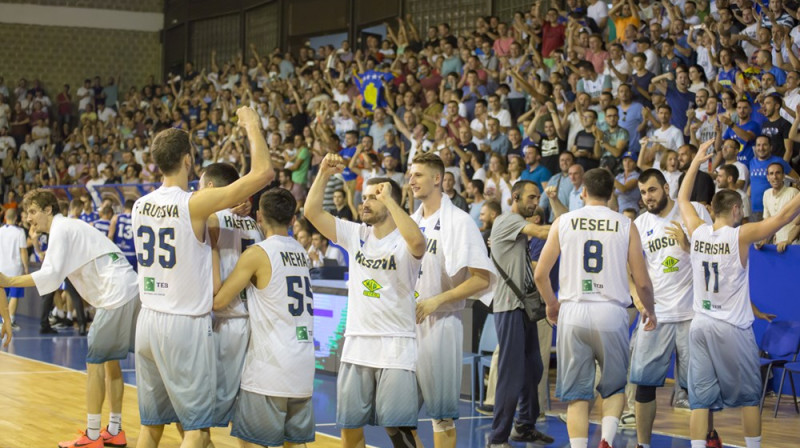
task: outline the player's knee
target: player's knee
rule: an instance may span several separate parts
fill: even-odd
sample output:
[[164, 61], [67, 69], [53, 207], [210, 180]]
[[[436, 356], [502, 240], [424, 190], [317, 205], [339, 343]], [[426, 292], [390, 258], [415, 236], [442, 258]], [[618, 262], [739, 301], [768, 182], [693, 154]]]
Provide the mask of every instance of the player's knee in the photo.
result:
[[656, 398], [656, 387], [652, 386], [646, 386], [638, 385], [636, 391], [635, 398], [636, 402], [643, 403], [648, 403], [654, 401]]
[[389, 436], [394, 448], [416, 448], [416, 444], [413, 432], [414, 428], [408, 427], [399, 427], [395, 428], [386, 428], [387, 433]]
[[455, 424], [453, 419], [449, 418], [450, 419], [432, 419], [433, 432], [446, 432], [450, 430], [455, 429]]

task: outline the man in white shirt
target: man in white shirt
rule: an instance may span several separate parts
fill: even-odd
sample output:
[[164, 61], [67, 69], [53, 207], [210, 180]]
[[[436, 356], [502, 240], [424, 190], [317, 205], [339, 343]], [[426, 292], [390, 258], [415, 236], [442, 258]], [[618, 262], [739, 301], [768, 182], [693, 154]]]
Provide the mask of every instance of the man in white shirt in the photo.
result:
[[100, 102], [97, 106], [97, 114], [98, 120], [103, 123], [107, 123], [115, 118], [118, 114], [111, 108], [106, 106], [104, 102]]
[[34, 159], [38, 158], [39, 153], [40, 149], [38, 145], [33, 141], [31, 134], [26, 134], [24, 143], [20, 144], [20, 151], [24, 151], [27, 152], [29, 159]]
[[347, 448], [365, 446], [363, 427], [368, 424], [384, 426], [395, 447], [416, 447], [411, 428], [416, 426], [418, 412], [416, 370], [415, 306], [414, 287], [426, 249], [425, 237], [416, 224], [399, 205], [401, 193], [396, 183], [385, 178], [371, 178], [365, 187], [362, 217], [364, 224], [351, 223], [334, 217], [322, 207], [325, 186], [332, 175], [342, 172], [346, 163], [340, 155], [330, 153], [321, 161], [319, 173], [309, 192], [305, 207], [306, 218], [324, 235], [348, 251], [350, 271], [348, 309], [345, 338], [337, 387], [337, 423], [342, 429], [342, 446]]
[[[9, 209], [5, 211], [4, 224], [0, 229], [0, 273], [10, 276], [16, 276], [29, 273], [27, 241], [24, 231], [16, 225], [18, 214], [17, 209]], [[13, 330], [20, 330], [15, 320], [15, 312], [18, 304], [18, 300], [24, 297], [24, 288], [6, 288], [5, 293], [9, 301], [9, 310], [11, 323]]]
[[498, 120], [502, 132], [507, 132], [511, 125], [511, 116], [509, 111], [502, 108], [499, 96], [495, 94], [491, 94], [488, 99], [488, 104], [489, 108], [488, 113], [489, 116]]
[[[106, 446], [124, 446], [127, 442], [121, 426], [123, 383], [119, 360], [125, 359], [132, 350], [139, 305], [136, 274], [118, 248], [104, 235], [83, 221], [67, 218], [58, 213], [59, 205], [54, 193], [46, 190], [37, 190], [28, 194], [23, 202], [32, 234], [48, 233], [49, 237], [47, 254], [39, 271], [26, 275], [7, 276], [0, 273], [0, 286], [21, 288], [35, 286], [41, 296], [53, 292], [67, 279], [71, 281], [79, 295], [96, 308], [97, 313], [89, 331], [87, 361], [87, 402], [88, 414], [86, 430], [77, 439], [58, 443], [60, 448], [102, 448]], [[107, 428], [101, 431], [101, 414], [107, 374], [109, 382], [110, 421]]]
[[85, 111], [88, 104], [94, 101], [94, 91], [91, 86], [91, 80], [85, 79], [83, 86], [78, 89], [76, 93], [79, 100], [79, 114]]
[[[796, 196], [800, 193], [795, 187], [787, 187], [784, 182], [785, 174], [783, 165], [779, 163], [771, 163], [767, 169], [767, 178], [772, 188], [766, 190], [763, 194], [763, 206], [764, 204], [763, 218], [766, 219], [772, 216], [777, 216], [784, 207]], [[793, 244], [797, 236], [797, 221], [793, 221], [779, 229], [775, 234], [773, 240], [774, 244], [782, 244], [784, 247], [789, 244]]]
[[603, 1], [599, 0], [590, 0], [589, 5], [586, 12], [587, 16], [594, 20], [600, 30], [604, 30], [606, 26], [608, 19], [608, 8], [607, 4]]
[[329, 240], [320, 233], [316, 231], [312, 233], [311, 240], [311, 245], [307, 251], [312, 263], [312, 267], [321, 267], [325, 266], [325, 259], [331, 260], [335, 261], [337, 266], [347, 266], [346, 261], [341, 250], [329, 244]]
[[[684, 136], [682, 131], [670, 123], [672, 112], [671, 107], [666, 104], [662, 104], [658, 109], [657, 114], [657, 119], [660, 124], [659, 128], [653, 131], [652, 136], [643, 139], [642, 146], [642, 153], [639, 155], [644, 159], [641, 163], [646, 166], [652, 166], [653, 168], [660, 169], [660, 159], [663, 151], [670, 150], [677, 151], [679, 147], [684, 146]], [[649, 110], [645, 108], [645, 117], [649, 114]]]

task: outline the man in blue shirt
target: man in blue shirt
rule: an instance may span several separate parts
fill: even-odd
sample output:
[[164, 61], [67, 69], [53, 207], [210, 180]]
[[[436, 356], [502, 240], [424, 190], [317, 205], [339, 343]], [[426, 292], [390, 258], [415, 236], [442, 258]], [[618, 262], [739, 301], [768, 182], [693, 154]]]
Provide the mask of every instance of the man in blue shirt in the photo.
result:
[[541, 183], [550, 180], [551, 174], [547, 168], [540, 164], [540, 155], [538, 149], [532, 146], [528, 146], [523, 149], [524, 156], [524, 160], [526, 164], [526, 169], [521, 172], [520, 180], [528, 180], [534, 182], [540, 190], [538, 191], [545, 191]]
[[785, 173], [788, 173], [790, 177], [798, 179], [798, 175], [785, 160], [772, 154], [771, 142], [769, 137], [761, 135], [756, 138], [755, 145], [755, 157], [751, 160], [749, 165], [750, 179], [750, 191], [752, 212], [754, 219], [752, 221], [761, 220], [764, 208], [763, 199], [764, 192], [768, 190], [771, 186], [767, 178], [767, 173], [769, 165], [776, 163], [782, 164]]
[[[359, 133], [356, 131], [346, 131], [345, 137], [344, 148], [339, 151], [339, 155], [344, 159], [346, 165], [349, 161], [356, 153], [356, 146], [358, 143]], [[342, 173], [343, 178], [347, 182], [355, 181], [358, 176], [347, 167], [345, 167]]]
[[680, 68], [676, 71], [675, 78], [675, 84], [670, 83], [664, 90], [663, 85], [656, 87], [665, 93], [666, 102], [672, 108], [671, 124], [681, 130], [685, 128], [687, 121], [687, 111], [689, 107], [695, 100], [695, 94], [688, 90], [689, 84], [688, 72], [684, 68]]
[[751, 120], [752, 109], [749, 102], [744, 99], [740, 99], [737, 103], [737, 112], [739, 119], [739, 123], [734, 123], [728, 114], [719, 114], [719, 120], [728, 127], [723, 136], [723, 140], [728, 139], [734, 139], [742, 146], [736, 159], [747, 166], [753, 158], [753, 146], [756, 136], [760, 135], [761, 126], [753, 120]]

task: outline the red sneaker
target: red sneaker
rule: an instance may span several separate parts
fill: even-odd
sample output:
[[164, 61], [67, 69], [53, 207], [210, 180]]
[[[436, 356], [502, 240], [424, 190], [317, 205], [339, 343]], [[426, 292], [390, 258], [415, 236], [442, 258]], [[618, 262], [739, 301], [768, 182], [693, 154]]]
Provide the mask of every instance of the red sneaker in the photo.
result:
[[101, 437], [96, 440], [89, 439], [84, 431], [79, 431], [80, 436], [76, 440], [60, 442], [58, 443], [59, 448], [104, 448], [103, 440]]
[[125, 434], [124, 430], [120, 430], [117, 435], [112, 435], [108, 430], [108, 426], [100, 432], [100, 437], [103, 441], [105, 447], [118, 447], [116, 448], [126, 447], [127, 443]]
[[602, 439], [598, 447], [599, 448], [612, 448], [610, 444], [604, 439]]
[[723, 445], [717, 431], [712, 429], [708, 434], [706, 444], [707, 448], [723, 448]]

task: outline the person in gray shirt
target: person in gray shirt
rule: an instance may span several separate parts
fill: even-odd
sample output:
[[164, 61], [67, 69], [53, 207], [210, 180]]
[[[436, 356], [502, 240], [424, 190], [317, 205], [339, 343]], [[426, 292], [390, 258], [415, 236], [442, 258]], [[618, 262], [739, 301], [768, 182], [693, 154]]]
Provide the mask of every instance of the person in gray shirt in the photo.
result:
[[[489, 443], [489, 448], [505, 446], [509, 439], [522, 442], [553, 443], [553, 438], [536, 430], [535, 423], [540, 413], [537, 386], [543, 373], [538, 337], [537, 323], [529, 320], [520, 298], [513, 291], [507, 281], [498, 283], [493, 302], [494, 317], [497, 330], [499, 349], [498, 374], [495, 398], [494, 416]], [[501, 214], [494, 222], [491, 233], [492, 254], [497, 265], [524, 294], [537, 294], [528, 249], [528, 237], [546, 239], [550, 226], [533, 224], [525, 220], [534, 215], [540, 196], [539, 189], [534, 182], [522, 180], [513, 185], [511, 211]], [[514, 416], [519, 401], [519, 415], [515, 424]]]

